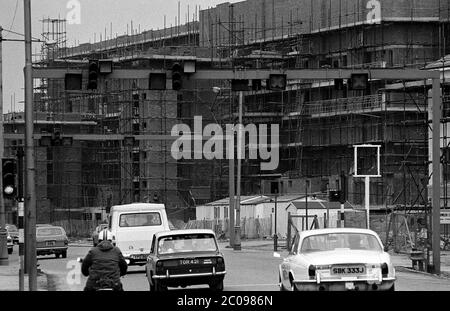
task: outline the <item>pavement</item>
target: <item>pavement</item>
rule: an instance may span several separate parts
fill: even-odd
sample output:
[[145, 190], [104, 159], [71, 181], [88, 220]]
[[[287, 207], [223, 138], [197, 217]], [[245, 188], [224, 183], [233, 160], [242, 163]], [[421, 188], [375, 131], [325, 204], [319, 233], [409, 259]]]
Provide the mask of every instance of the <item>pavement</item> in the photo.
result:
[[[19, 263], [18, 250], [18, 246], [15, 246], [13, 254], [9, 256], [8, 265], [4, 266], [0, 266], [0, 291], [19, 291], [19, 270], [20, 266]], [[47, 291], [51, 290], [51, 286], [49, 284], [49, 280], [48, 275], [38, 269], [37, 286], [38, 291]], [[24, 287], [25, 291], [28, 291], [29, 285], [28, 275], [24, 275]]]
[[[0, 266], [0, 291], [19, 291], [19, 262], [17, 254], [18, 250], [18, 246], [15, 246], [13, 255], [10, 256], [9, 265], [7, 266]], [[427, 275], [431, 276], [429, 273], [418, 271], [413, 269], [411, 260], [407, 254], [398, 254], [390, 252], [391, 258], [397, 271], [402, 272], [410, 272]], [[241, 240], [241, 246], [243, 250], [254, 250], [272, 252], [274, 251], [273, 240]], [[51, 274], [47, 274], [41, 271], [38, 275], [38, 291], [50, 291], [55, 290], [54, 278]], [[441, 254], [441, 275], [434, 277], [441, 278], [450, 278], [450, 251], [443, 251]], [[92, 247], [92, 239], [77, 239], [70, 242], [68, 247]], [[279, 241], [278, 253], [283, 257], [287, 254], [285, 245], [285, 241]], [[221, 249], [230, 248], [228, 241], [219, 241], [219, 246]], [[28, 279], [25, 275], [25, 290], [28, 290]]]

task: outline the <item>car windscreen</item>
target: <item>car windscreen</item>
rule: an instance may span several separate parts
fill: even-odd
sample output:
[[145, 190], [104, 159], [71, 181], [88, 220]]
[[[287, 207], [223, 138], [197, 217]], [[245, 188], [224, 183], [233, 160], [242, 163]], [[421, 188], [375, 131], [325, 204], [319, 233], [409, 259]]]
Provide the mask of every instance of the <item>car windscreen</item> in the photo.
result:
[[132, 213], [122, 214], [120, 215], [119, 226], [122, 227], [136, 227], [155, 226], [159, 226], [162, 224], [160, 214], [157, 212], [150, 212], [146, 213]]
[[181, 253], [190, 252], [200, 252], [217, 251], [217, 245], [214, 236], [210, 234], [184, 234], [182, 235], [177, 235], [162, 237], [158, 240], [158, 253], [161, 254]]
[[63, 235], [63, 230], [62, 232], [61, 228], [55, 227], [47, 228], [43, 227], [45, 228], [37, 228], [37, 236], [48, 236]]
[[382, 251], [382, 247], [376, 237], [370, 234], [358, 233], [330, 233], [328, 234], [313, 235], [303, 239], [300, 251], [301, 253], [305, 253], [325, 251], [330, 251], [342, 249], [359, 250]]

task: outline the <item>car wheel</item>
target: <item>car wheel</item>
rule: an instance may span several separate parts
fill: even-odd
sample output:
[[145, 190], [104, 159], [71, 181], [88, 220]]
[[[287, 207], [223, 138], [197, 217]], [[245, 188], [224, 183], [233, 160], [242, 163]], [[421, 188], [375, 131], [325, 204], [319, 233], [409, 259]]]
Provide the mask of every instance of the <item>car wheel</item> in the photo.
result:
[[63, 251], [62, 254], [62, 258], [67, 258], [67, 251]]
[[287, 291], [282, 282], [281, 277], [279, 277], [279, 285], [280, 291]]
[[219, 292], [219, 291], [223, 291], [224, 287], [223, 280], [219, 280], [221, 281], [217, 281], [213, 283], [209, 284], [209, 286], [211, 290]]
[[156, 290], [154, 284], [155, 281], [153, 281], [153, 285], [150, 281], [152, 279], [152, 275], [153, 275], [151, 271], [150, 274], [151, 275], [147, 275], [148, 272], [146, 270], [146, 274], [148, 278], [149, 288], [150, 291], [154, 292]]
[[168, 287], [164, 285], [158, 280], [154, 280], [154, 283], [155, 291], [159, 292], [163, 291], [167, 291]]
[[293, 281], [293, 279], [291, 275], [290, 278], [290, 291], [298, 291], [298, 290]]
[[8, 253], [10, 256], [13, 252], [13, 248], [8, 248]]

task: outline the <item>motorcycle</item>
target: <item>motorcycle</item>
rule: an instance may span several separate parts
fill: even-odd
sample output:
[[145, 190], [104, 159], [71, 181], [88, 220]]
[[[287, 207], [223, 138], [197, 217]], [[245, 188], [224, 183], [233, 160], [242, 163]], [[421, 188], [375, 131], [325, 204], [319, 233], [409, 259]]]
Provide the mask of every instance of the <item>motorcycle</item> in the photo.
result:
[[[96, 282], [98, 287], [97, 287], [96, 291], [115, 291], [116, 285], [116, 283], [110, 279], [101, 279]], [[83, 258], [79, 258], [81, 257], [77, 258], [77, 262], [81, 263], [83, 262]], [[129, 263], [127, 259], [127, 264]]]

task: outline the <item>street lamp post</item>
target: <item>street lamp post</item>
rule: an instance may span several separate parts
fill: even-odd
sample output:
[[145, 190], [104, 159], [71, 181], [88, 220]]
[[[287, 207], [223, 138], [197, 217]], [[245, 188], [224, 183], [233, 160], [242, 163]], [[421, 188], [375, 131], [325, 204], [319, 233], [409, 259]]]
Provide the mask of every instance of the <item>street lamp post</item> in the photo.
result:
[[236, 185], [237, 183], [236, 192], [236, 216], [235, 233], [234, 250], [241, 250], [241, 241], [240, 234], [241, 236], [240, 223], [240, 213], [241, 179], [241, 158], [243, 153], [245, 156], [245, 150], [242, 149], [242, 130], [243, 116], [242, 118], [243, 110], [243, 93], [241, 90], [239, 93], [239, 123], [238, 128], [237, 151], [237, 180]]

